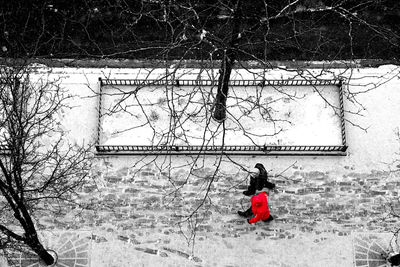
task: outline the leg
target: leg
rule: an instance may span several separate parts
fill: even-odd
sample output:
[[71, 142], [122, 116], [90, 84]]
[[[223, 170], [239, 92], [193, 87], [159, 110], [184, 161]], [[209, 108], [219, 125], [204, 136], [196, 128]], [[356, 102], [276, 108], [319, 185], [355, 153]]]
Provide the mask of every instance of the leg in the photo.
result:
[[263, 189], [264, 185], [264, 184], [266, 181], [266, 180], [260, 177], [257, 177], [256, 180], [256, 189], [260, 191]]
[[275, 188], [275, 184], [268, 181], [264, 181], [264, 187], [265, 187], [272, 190]]
[[254, 216], [253, 215], [252, 209], [250, 206], [250, 208], [243, 212], [242, 211], [238, 211], [239, 216], [246, 217]]
[[254, 195], [256, 191], [256, 179], [252, 177], [250, 179], [250, 185], [249, 185], [247, 190], [242, 193], [247, 196]]

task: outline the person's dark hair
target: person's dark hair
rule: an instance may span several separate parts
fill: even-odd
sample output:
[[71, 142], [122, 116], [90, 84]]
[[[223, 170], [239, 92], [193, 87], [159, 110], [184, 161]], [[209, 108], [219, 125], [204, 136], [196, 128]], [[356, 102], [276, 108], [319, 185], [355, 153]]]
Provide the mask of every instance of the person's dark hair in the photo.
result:
[[266, 175], [267, 173], [267, 171], [266, 171], [264, 166], [262, 165], [264, 164], [258, 163], [255, 165], [255, 169], [256, 168], [260, 171], [260, 175]]

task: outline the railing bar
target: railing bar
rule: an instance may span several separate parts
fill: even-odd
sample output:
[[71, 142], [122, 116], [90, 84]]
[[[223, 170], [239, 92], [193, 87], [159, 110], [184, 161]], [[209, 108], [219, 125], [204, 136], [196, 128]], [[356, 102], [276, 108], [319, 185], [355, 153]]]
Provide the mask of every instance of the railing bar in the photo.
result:
[[[208, 152], [225, 150], [223, 151], [233, 152], [238, 151], [236, 152], [244, 151], [251, 152], [264, 151], [268, 152], [275, 151], [287, 151], [294, 152], [307, 151], [312, 152], [316, 151], [327, 152], [331, 152], [340, 151], [344, 152], [348, 148], [344, 146], [333, 145], [323, 146], [320, 145], [316, 146], [295, 146], [291, 145], [283, 146], [272, 145], [264, 146], [246, 146], [240, 145], [218, 146], [202, 146], [198, 145], [194, 146], [182, 145], [163, 145], [153, 146], [149, 145], [145, 146], [129, 145], [97, 145], [96, 150], [101, 152], [114, 151], [165, 151], [163, 150], [170, 151], [208, 151]], [[7, 146], [3, 145], [0, 145], [0, 150], [7, 150]]]
[[[187, 85], [214, 85], [218, 80], [205, 79], [207, 80], [191, 79], [178, 79], [174, 80], [156, 79], [101, 79], [101, 85], [166, 85], [178, 84]], [[266, 80], [268, 79], [260, 80], [255, 79], [253, 80], [231, 80], [230, 83], [231, 86], [242, 86], [267, 85], [331, 85], [340, 85], [340, 80], [338, 79], [307, 80], [293, 79], [280, 79]], [[2, 81], [0, 78], [0, 83]]]

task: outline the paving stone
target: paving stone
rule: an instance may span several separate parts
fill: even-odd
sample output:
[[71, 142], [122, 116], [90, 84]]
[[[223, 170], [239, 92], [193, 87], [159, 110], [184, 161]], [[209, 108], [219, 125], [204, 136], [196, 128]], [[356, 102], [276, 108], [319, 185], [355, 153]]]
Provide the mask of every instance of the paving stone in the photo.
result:
[[368, 232], [364, 233], [354, 233], [353, 238], [354, 254], [355, 266], [361, 266], [376, 267], [381, 266], [383, 267], [388, 266], [387, 257], [391, 249], [391, 245], [393, 235], [389, 233], [371, 233]]
[[[289, 231], [270, 234], [259, 234], [260, 238], [286, 239], [293, 238], [295, 229], [305, 233], [314, 233], [325, 230], [332, 232], [339, 236], [345, 236], [356, 229], [387, 231], [397, 225], [398, 220], [390, 219], [381, 220], [385, 211], [383, 196], [387, 198], [389, 190], [386, 184], [380, 182], [384, 177], [381, 172], [350, 174], [338, 177], [343, 180], [337, 181], [334, 174], [316, 171], [312, 172], [299, 171], [288, 178], [287, 185], [282, 185], [278, 192], [271, 192], [269, 198], [271, 213], [278, 216], [273, 223], [274, 228], [284, 228], [286, 224]], [[105, 181], [116, 181], [110, 186], [106, 186], [92, 192], [82, 190], [82, 201], [92, 204], [94, 210], [82, 212], [80, 221], [75, 216], [67, 217], [73, 211], [72, 207], [65, 213], [60, 215], [56, 220], [43, 216], [38, 220], [43, 229], [68, 227], [78, 229], [85, 227], [110, 227], [110, 223], [115, 226], [111, 233], [115, 233], [116, 229], [137, 233], [150, 229], [164, 236], [170, 236], [177, 223], [186, 217], [202, 199], [204, 192], [205, 180], [201, 178], [189, 179], [190, 185], [184, 187], [179, 193], [164, 197], [171, 189], [166, 178], [157, 169], [150, 167], [137, 173], [130, 169], [113, 167], [115, 170], [102, 174]], [[197, 229], [197, 235], [204, 233], [217, 233], [221, 236], [230, 237], [247, 235], [268, 226], [257, 223], [256, 227], [250, 228], [245, 220], [237, 215], [236, 211], [250, 206], [250, 198], [243, 196], [242, 190], [248, 186], [242, 182], [244, 175], [232, 175], [227, 178], [223, 175], [209, 194], [213, 204], [207, 212], [200, 212], [199, 216], [202, 220]], [[92, 236], [91, 240], [97, 243], [108, 242], [108, 237]], [[203, 172], [200, 168], [195, 174], [210, 178], [211, 169]], [[187, 171], [183, 167], [175, 178], [183, 184], [179, 177], [186, 177]], [[129, 237], [130, 245], [140, 245], [139, 240]], [[73, 243], [65, 242], [64, 246], [80, 247]], [[372, 189], [370, 184], [376, 183]], [[84, 246], [83, 250], [91, 250]], [[398, 186], [396, 181], [392, 186]], [[130, 234], [124, 234], [125, 239]], [[364, 244], [367, 250], [371, 248]]]
[[[52, 232], [42, 232], [42, 238], [44, 246], [54, 251], [57, 255], [57, 261], [54, 267], [90, 267], [90, 243], [92, 236], [89, 232], [75, 231], [73, 232], [56, 233]], [[42, 267], [46, 266], [38, 257], [36, 254], [28, 253], [15, 253], [10, 259], [11, 266], [16, 267]]]

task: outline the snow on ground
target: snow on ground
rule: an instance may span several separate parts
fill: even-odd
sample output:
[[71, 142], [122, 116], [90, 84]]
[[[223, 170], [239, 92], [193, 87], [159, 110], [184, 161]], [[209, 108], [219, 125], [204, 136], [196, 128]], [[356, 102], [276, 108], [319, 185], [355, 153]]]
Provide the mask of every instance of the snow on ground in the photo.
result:
[[116, 266], [120, 267], [141, 266], [166, 266], [170, 267], [181, 266], [256, 266], [287, 267], [291, 266], [312, 267], [349, 267], [353, 266], [352, 240], [351, 236], [339, 237], [332, 235], [300, 235], [291, 239], [272, 239], [261, 235], [262, 231], [254, 230], [252, 234], [236, 238], [224, 238], [213, 235], [205, 236], [196, 243], [194, 256], [191, 256], [190, 249], [185, 247], [180, 236], [174, 234], [170, 236], [168, 244], [163, 243], [164, 239], [152, 244], [136, 245], [114, 239], [104, 243], [93, 243], [92, 266]]
[[337, 86], [300, 86], [258, 87], [254, 86], [244, 87], [234, 87], [230, 89], [227, 105], [227, 119], [224, 126], [211, 119], [211, 112], [216, 89], [211, 87], [166, 86], [138, 88], [131, 86], [108, 86], [103, 88], [102, 110], [103, 116], [101, 123], [101, 144], [114, 145], [221, 145], [223, 141], [225, 145], [341, 145], [340, 121], [338, 109], [339, 105], [339, 94]]

